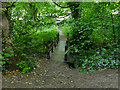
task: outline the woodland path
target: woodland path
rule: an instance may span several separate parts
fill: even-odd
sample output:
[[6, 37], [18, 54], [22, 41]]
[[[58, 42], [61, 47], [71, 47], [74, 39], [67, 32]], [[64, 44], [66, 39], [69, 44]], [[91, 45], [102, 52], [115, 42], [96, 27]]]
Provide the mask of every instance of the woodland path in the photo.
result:
[[22, 74], [16, 71], [14, 72], [8, 72], [8, 74], [3, 76], [2, 81], [3, 79], [3, 85], [1, 85], [5, 88], [118, 88], [118, 72], [114, 70], [106, 70], [96, 71], [92, 72], [84, 73], [79, 72], [79, 69], [72, 69], [68, 68], [68, 67], [64, 62], [64, 50], [66, 38], [65, 37], [62, 33], [62, 32], [59, 26], [58, 26], [60, 33], [61, 40], [60, 38], [60, 40], [57, 48], [54, 48], [54, 53], [50, 55], [53, 57], [49, 60], [44, 58], [40, 59], [38, 64], [38, 68], [35, 69], [31, 72], [27, 74]]

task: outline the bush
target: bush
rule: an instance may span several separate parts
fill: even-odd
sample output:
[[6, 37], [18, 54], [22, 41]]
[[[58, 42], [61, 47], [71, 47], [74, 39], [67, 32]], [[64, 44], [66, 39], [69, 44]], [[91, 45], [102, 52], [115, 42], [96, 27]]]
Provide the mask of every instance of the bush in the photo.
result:
[[[113, 36], [113, 25], [110, 19], [111, 18], [108, 13], [109, 12], [102, 12], [102, 11], [98, 13], [94, 13], [92, 11], [88, 12], [87, 12], [85, 16], [81, 16], [80, 18], [76, 19], [75, 18], [71, 24], [69, 22], [68, 27], [65, 22], [64, 25], [66, 28], [72, 26], [71, 30], [70, 31], [71, 35], [70, 40], [70, 47], [69, 51], [72, 55], [70, 56], [72, 56], [74, 60], [73, 64], [74, 63], [76, 67], [81, 67], [80, 70], [81, 71], [92, 71], [96, 69], [100, 69], [102, 68], [106, 69], [111, 68], [117, 69], [119, 68], [120, 60], [118, 54], [119, 56], [119, 52], [118, 47], [120, 46], [116, 43], [118, 38], [115, 40], [114, 40], [115, 38]], [[117, 24], [118, 22], [115, 15], [114, 16], [113, 18], [117, 21], [114, 22], [114, 27], [116, 28], [115, 33], [115, 34], [117, 38]], [[65, 33], [69, 32], [69, 31], [63, 29], [63, 33], [65, 30]], [[113, 59], [110, 59], [111, 58]]]
[[[57, 25], [45, 25], [41, 27], [33, 27], [33, 25], [28, 24], [27, 26], [25, 22], [17, 21], [13, 21], [11, 24], [12, 28], [11, 28], [12, 30], [13, 40], [12, 44], [13, 48], [14, 56], [16, 60], [16, 62], [15, 62], [17, 67], [16, 69], [20, 70], [22, 73], [26, 73], [30, 71], [34, 68], [36, 67], [36, 62], [39, 60], [35, 59], [34, 60], [35, 56], [39, 55], [39, 57], [42, 57], [46, 55], [46, 51], [47, 51], [46, 45], [47, 43], [52, 41], [56, 35], [57, 35], [58, 31]], [[12, 54], [8, 53], [7, 54], [7, 49], [8, 49], [10, 48], [7, 47], [3, 48], [3, 54], [4, 52], [2, 59], [3, 59], [2, 63], [3, 69], [3, 71], [7, 71], [10, 66], [8, 66], [8, 64], [11, 65], [11, 63], [10, 61], [13, 61], [8, 58], [12, 56]], [[7, 66], [9, 67], [6, 67]]]

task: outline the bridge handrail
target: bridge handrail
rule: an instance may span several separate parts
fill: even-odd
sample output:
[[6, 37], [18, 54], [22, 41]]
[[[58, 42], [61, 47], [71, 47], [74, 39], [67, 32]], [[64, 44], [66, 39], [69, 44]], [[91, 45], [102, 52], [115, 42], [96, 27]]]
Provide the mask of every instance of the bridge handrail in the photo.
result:
[[67, 38], [65, 47], [65, 51], [64, 62], [65, 62], [69, 61], [67, 60], [67, 56], [69, 52], [69, 45], [70, 47], [69, 42], [69, 33], [67, 33]]
[[59, 32], [54, 39], [53, 38], [52, 42], [50, 42], [47, 46], [47, 59], [50, 59], [50, 50], [53, 54], [53, 47], [56, 47], [59, 41]]

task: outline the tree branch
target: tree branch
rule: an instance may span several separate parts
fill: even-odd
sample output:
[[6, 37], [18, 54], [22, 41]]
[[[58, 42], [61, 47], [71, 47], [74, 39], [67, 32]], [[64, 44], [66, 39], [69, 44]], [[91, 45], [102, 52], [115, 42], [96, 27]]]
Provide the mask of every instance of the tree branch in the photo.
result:
[[70, 15], [72, 13], [70, 13], [65, 16], [63, 17], [66, 17]]
[[11, 6], [7, 6], [7, 8], [6, 6], [2, 6], [2, 8], [6, 8], [8, 10], [8, 8], [15, 6], [13, 5], [18, 1], [16, 0], [17, 1], [13, 2]]
[[6, 7], [6, 9], [11, 8], [9, 7], [13, 7], [16, 2], [13, 2], [11, 6]]
[[55, 2], [52, 0], [54, 4], [58, 6], [58, 7], [65, 8], [70, 8], [68, 7], [64, 7], [59, 5]]

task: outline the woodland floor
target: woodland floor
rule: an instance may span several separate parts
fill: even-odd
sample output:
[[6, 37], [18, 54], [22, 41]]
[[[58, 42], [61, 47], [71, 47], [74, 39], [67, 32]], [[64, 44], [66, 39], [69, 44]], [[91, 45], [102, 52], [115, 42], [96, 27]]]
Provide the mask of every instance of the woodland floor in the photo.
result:
[[[61, 35], [61, 39], [59, 43], [57, 48], [54, 48], [54, 53], [50, 55], [53, 57], [49, 60], [45, 58], [39, 59], [38, 65], [38, 68], [36, 68], [31, 72], [26, 74], [22, 74], [18, 71], [9, 72], [5, 75], [2, 76], [2, 87], [5, 88], [118, 88], [118, 71], [112, 70], [104, 70], [96, 71], [92, 72], [84, 73], [79, 72], [79, 69], [68, 68], [68, 64], [67, 66], [64, 62], [64, 50], [66, 38], [65, 37], [62, 33], [62, 35], [60, 34]], [[60, 27], [58, 27], [60, 31]]]

